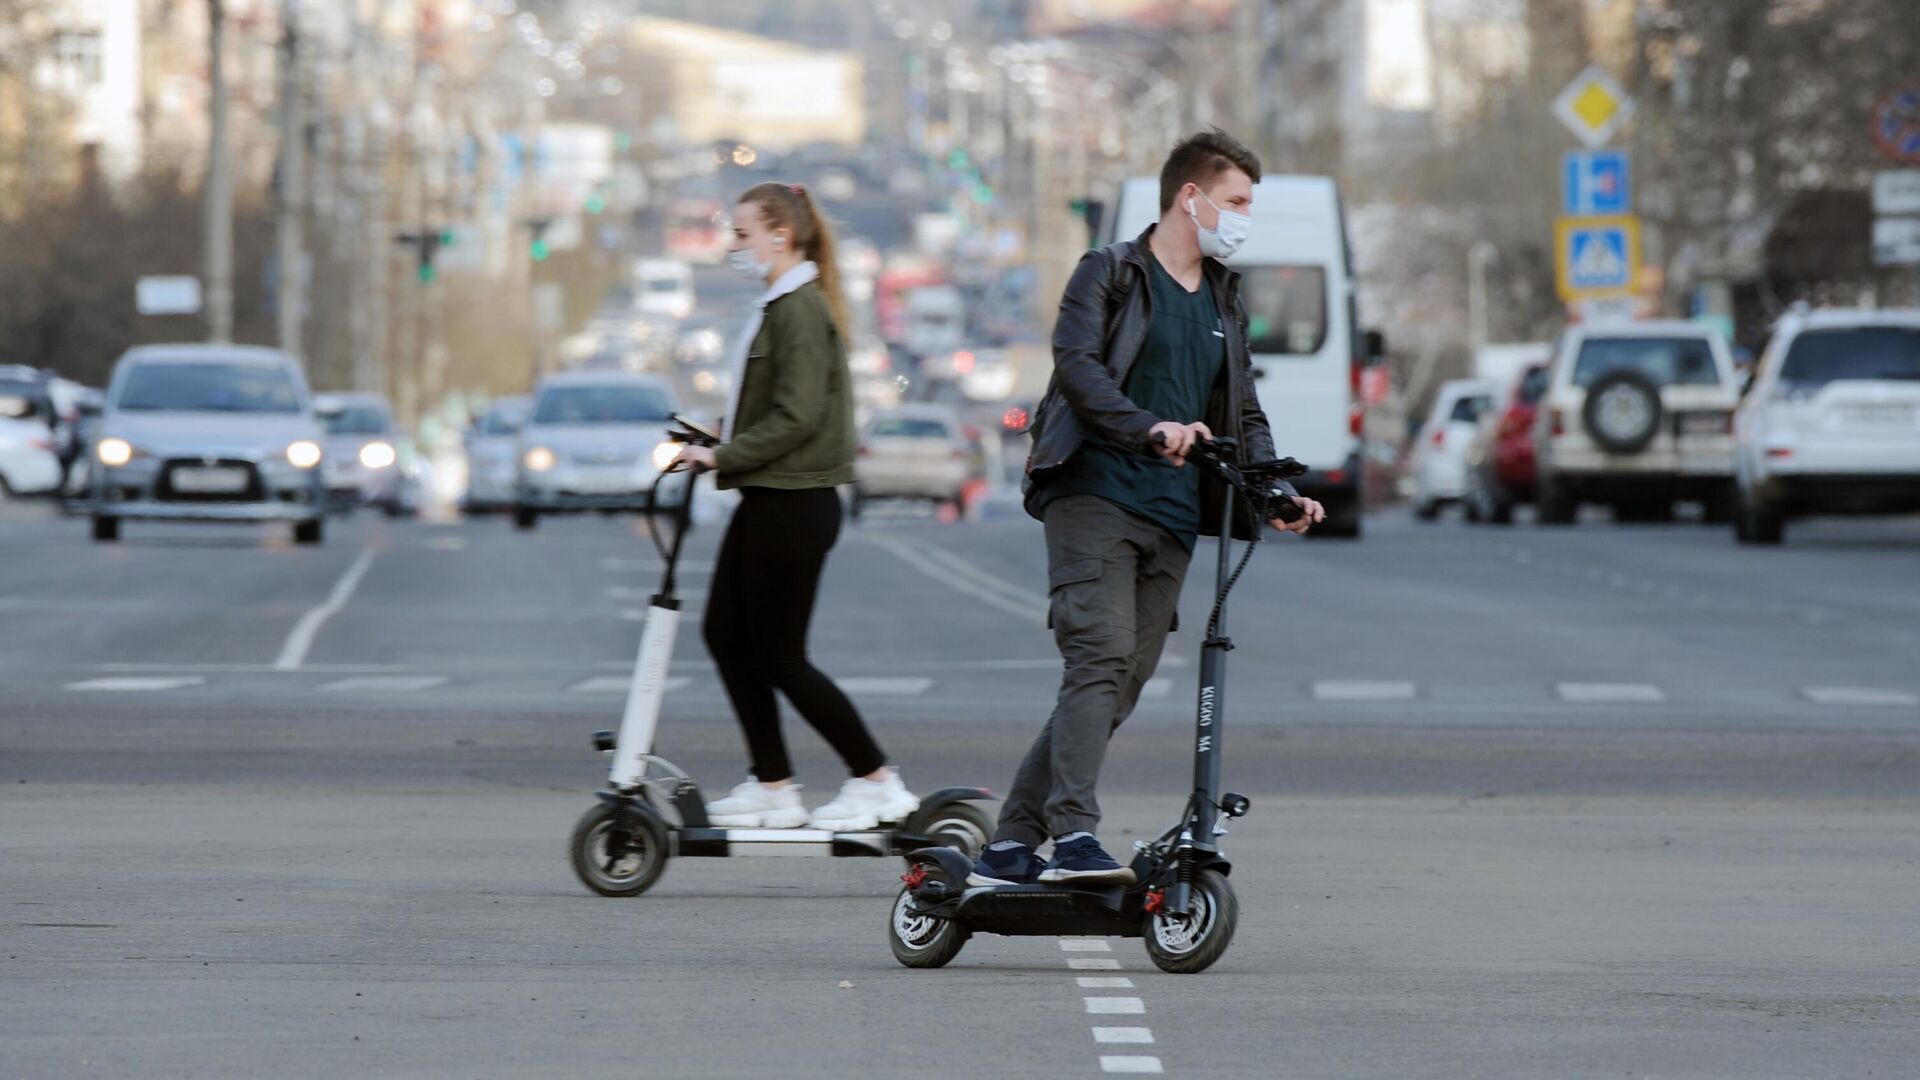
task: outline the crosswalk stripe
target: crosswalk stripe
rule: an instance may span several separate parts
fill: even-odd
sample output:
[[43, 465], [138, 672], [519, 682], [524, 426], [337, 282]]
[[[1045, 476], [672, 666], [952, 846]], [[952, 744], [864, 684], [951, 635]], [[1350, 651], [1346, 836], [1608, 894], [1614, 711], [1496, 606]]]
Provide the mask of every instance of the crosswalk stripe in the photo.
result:
[[1379, 702], [1413, 700], [1416, 695], [1416, 686], [1413, 682], [1393, 680], [1321, 680], [1314, 683], [1312, 689], [1315, 700], [1324, 701]]
[[917, 696], [925, 693], [933, 684], [933, 679], [922, 677], [852, 677], [835, 680], [844, 693], [852, 695], [895, 696]]
[[[569, 687], [569, 692], [578, 693], [624, 693], [630, 688], [632, 679], [628, 676], [599, 676], [580, 681]], [[670, 692], [683, 688], [692, 682], [691, 678], [683, 676], [675, 676], [665, 679], [664, 690]]]
[[1823, 705], [1854, 706], [1912, 706], [1920, 703], [1920, 697], [1910, 692], [1895, 689], [1843, 686], [1829, 687], [1804, 687], [1802, 693], [1812, 702]]
[[440, 686], [450, 681], [445, 676], [367, 675], [350, 677], [324, 684], [318, 688], [322, 691], [358, 691], [415, 692]]
[[203, 685], [206, 678], [199, 676], [117, 676], [84, 680], [66, 684], [66, 689], [77, 691], [105, 691], [116, 692], [163, 691]]
[[1572, 703], [1589, 704], [1630, 703], [1659, 703], [1665, 701], [1664, 693], [1657, 687], [1650, 684], [1634, 683], [1558, 683], [1555, 690], [1562, 700]]

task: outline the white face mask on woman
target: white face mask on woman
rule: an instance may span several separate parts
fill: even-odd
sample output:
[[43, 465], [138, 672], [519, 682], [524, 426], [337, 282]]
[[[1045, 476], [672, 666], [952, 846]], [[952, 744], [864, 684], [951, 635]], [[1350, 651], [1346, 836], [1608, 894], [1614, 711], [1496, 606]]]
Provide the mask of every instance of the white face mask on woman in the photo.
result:
[[731, 268], [745, 276], [758, 280], [764, 280], [771, 274], [772, 262], [758, 260], [751, 249], [744, 248], [728, 251], [728, 262]]
[[1187, 208], [1197, 230], [1199, 248], [1203, 256], [1224, 259], [1231, 257], [1250, 235], [1254, 221], [1249, 215], [1221, 208], [1202, 192], [1199, 197], [1206, 200], [1218, 213], [1217, 227], [1210, 229], [1200, 225], [1194, 200], [1189, 198]]

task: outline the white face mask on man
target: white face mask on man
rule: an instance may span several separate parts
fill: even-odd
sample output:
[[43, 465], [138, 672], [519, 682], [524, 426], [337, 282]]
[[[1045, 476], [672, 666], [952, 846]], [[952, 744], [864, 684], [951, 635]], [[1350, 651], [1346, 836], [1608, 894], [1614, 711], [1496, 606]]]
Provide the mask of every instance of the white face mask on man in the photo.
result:
[[1216, 226], [1210, 229], [1200, 225], [1195, 202], [1191, 197], [1187, 202], [1187, 209], [1196, 227], [1199, 247], [1203, 256], [1224, 259], [1231, 257], [1251, 234], [1253, 220], [1250, 215], [1221, 208], [1202, 192], [1198, 195], [1217, 211], [1218, 219]]

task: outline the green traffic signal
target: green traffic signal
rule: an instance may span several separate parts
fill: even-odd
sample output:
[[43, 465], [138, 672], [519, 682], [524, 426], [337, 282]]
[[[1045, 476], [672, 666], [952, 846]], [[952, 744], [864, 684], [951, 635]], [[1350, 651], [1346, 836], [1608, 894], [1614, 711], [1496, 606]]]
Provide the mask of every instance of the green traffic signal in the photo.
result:
[[948, 153], [947, 161], [949, 168], [957, 170], [966, 168], [969, 162], [969, 156], [967, 150], [960, 148], [955, 148]]
[[552, 252], [545, 239], [536, 239], [531, 242], [530, 251], [532, 259], [537, 262], [546, 261]]
[[429, 262], [423, 262], [419, 264], [417, 273], [419, 281], [423, 283], [431, 283], [436, 279], [437, 273], [434, 266]]
[[585, 203], [585, 208], [588, 213], [594, 215], [601, 214], [606, 208], [606, 200], [603, 194], [597, 191], [589, 196]]

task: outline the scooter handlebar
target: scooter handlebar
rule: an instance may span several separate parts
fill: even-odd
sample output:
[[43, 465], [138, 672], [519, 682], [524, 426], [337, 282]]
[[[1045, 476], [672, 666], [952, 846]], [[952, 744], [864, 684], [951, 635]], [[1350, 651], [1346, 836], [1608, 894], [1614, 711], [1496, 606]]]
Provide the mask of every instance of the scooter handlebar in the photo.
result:
[[[1232, 484], [1265, 508], [1266, 515], [1290, 524], [1300, 520], [1306, 515], [1289, 492], [1273, 487], [1276, 483], [1307, 473], [1308, 468], [1290, 457], [1240, 466], [1232, 459], [1238, 443], [1230, 437], [1218, 436], [1211, 439], [1196, 439], [1189, 448], [1188, 455], [1211, 466]], [[1154, 432], [1151, 440], [1156, 447], [1164, 447], [1167, 442], [1164, 432]]]

